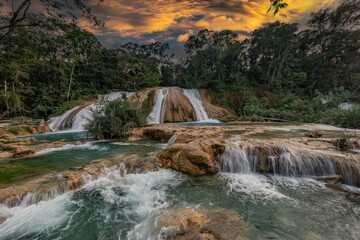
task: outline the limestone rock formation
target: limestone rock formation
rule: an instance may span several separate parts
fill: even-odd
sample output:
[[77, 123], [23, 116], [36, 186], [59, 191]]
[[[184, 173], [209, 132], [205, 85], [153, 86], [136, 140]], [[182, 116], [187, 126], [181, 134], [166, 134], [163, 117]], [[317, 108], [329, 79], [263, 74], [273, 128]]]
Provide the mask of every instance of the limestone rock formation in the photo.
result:
[[165, 103], [165, 107], [164, 122], [188, 122], [197, 121], [195, 112], [193, 107], [191, 103], [187, 97], [183, 94], [183, 90], [181, 88], [175, 87], [171, 87], [170, 89], [169, 87], [169, 92], [167, 95]]
[[193, 175], [214, 174], [219, 171], [217, 157], [224, 151], [226, 142], [222, 139], [205, 139], [207, 140], [200, 139], [200, 140], [191, 142], [191, 144], [183, 144], [179, 143], [173, 144], [166, 148], [157, 152], [155, 156], [154, 161], [158, 166], [165, 168], [171, 168], [175, 170]]
[[157, 221], [157, 226], [158, 236], [162, 239], [193, 240], [238, 240], [253, 239], [253, 236], [243, 219], [235, 212], [224, 209], [219, 209], [207, 210], [203, 209], [197, 210], [185, 209], [181, 209], [160, 216]]

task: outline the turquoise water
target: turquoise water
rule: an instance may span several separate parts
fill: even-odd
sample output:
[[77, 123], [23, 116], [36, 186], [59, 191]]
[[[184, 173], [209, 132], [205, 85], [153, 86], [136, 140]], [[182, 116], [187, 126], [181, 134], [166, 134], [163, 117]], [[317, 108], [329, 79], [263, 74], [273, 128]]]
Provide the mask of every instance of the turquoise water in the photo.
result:
[[[325, 187], [324, 183], [307, 178], [293, 178], [251, 173], [221, 173], [215, 176], [190, 177], [174, 171], [161, 169], [157, 172], [150, 172], [142, 174], [124, 174], [123, 165], [107, 170], [99, 179], [90, 182], [81, 188], [56, 197], [50, 200], [31, 205], [21, 205], [11, 208], [0, 204], [0, 215], [12, 216], [0, 225], [0, 240], [22, 239], [157, 239], [156, 218], [163, 214], [176, 209], [188, 208], [195, 209], [228, 209], [236, 212], [244, 219], [256, 239], [360, 239], [360, 200], [353, 202], [345, 200], [345, 194]], [[165, 144], [154, 141], [141, 141], [131, 144], [118, 141], [97, 141], [82, 143], [78, 146], [73, 145], [65, 146], [60, 150], [48, 149], [33, 158], [20, 160], [16, 162], [30, 168], [44, 167], [58, 169], [65, 169], [71, 166], [82, 165], [94, 159], [102, 158], [119, 153], [131, 153], [146, 154], [165, 147]]]
[[88, 138], [89, 134], [86, 132], [67, 132], [63, 133], [51, 133], [32, 135], [30, 136], [40, 140], [45, 140], [49, 142], [57, 141], [63, 139], [68, 139], [68, 142], [64, 146], [57, 148], [49, 148], [39, 151], [32, 157], [21, 159], [10, 159], [0, 162], [0, 184], [8, 184], [21, 181], [41, 175], [65, 170], [72, 167], [81, 166], [85, 165], [96, 159], [105, 158], [115, 154], [128, 154], [135, 153], [141, 155], [154, 152], [166, 146], [166, 144], [156, 141], [149, 140], [139, 141], [132, 143], [125, 143], [121, 141], [87, 141], [89, 142], [80, 141]]
[[[187, 127], [200, 126], [284, 126], [289, 125], [289, 123], [285, 123], [269, 122], [252, 122], [236, 123], [228, 122], [230, 123], [222, 122], [210, 122], [202, 121], [204, 122], [199, 121], [197, 122], [191, 122], [173, 123], [169, 125], [171, 125]], [[293, 123], [290, 124], [294, 125]]]
[[33, 137], [37, 140], [44, 140], [48, 142], [52, 142], [57, 141], [64, 139], [66, 139], [69, 141], [77, 141], [90, 139], [92, 138], [91, 134], [87, 131], [79, 131], [75, 132], [52, 132], [39, 134], [22, 136], [15, 137], [14, 139], [23, 139], [29, 137]]

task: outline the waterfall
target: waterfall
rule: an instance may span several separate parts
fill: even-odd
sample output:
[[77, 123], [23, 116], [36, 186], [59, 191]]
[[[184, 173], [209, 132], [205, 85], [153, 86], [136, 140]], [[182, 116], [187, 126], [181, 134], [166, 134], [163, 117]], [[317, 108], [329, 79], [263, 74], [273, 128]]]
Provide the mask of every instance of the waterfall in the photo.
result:
[[266, 155], [264, 158], [264, 152], [260, 153], [261, 149], [254, 147], [246, 147], [238, 149], [227, 147], [220, 158], [220, 172], [241, 173], [253, 173], [257, 171], [269, 172], [278, 175], [293, 177], [308, 177], [317, 176], [342, 175], [346, 184], [354, 185], [355, 181], [350, 166], [340, 159], [327, 156], [322, 154], [304, 153], [299, 154], [291, 151], [284, 147], [277, 149], [269, 148], [265, 149]]
[[169, 89], [167, 88], [163, 88], [156, 91], [156, 99], [154, 107], [152, 111], [149, 115], [147, 119], [147, 122], [150, 124], [156, 124], [163, 123], [164, 115], [165, 115], [165, 111], [166, 105], [165, 107], [166, 101], [166, 97], [169, 91]]
[[169, 140], [167, 144], [167, 146], [169, 146], [175, 143], [176, 139], [178, 138], [178, 134], [174, 134]]
[[197, 89], [183, 89], [183, 91], [184, 95], [188, 98], [192, 105], [195, 111], [197, 121], [208, 121], [209, 119], [209, 118], [206, 111], [205, 110], [202, 103], [202, 99], [200, 93]]
[[99, 103], [105, 101], [113, 101], [122, 98], [124, 94], [128, 98], [135, 93], [129, 92], [113, 92], [106, 95], [100, 96], [98, 98], [95, 102], [88, 106], [83, 105], [79, 106], [67, 111], [63, 115], [56, 117], [50, 119], [49, 127], [54, 131], [60, 131], [64, 130], [75, 131], [82, 131], [86, 130], [86, 126], [92, 119], [92, 111], [99, 107]]

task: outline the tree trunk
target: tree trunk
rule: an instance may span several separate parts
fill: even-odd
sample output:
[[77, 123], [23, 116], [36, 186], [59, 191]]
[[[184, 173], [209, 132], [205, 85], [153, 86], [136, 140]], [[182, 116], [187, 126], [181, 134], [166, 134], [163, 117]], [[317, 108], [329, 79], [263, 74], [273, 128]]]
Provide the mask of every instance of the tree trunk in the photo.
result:
[[[2, 35], [0, 35], [0, 43], [2, 43], [6, 38], [10, 36], [10, 35], [15, 29], [18, 24], [18, 23], [22, 22], [25, 18], [31, 4], [31, 0], [24, 0], [22, 3], [14, 13], [13, 13], [8, 25], [2, 28], [5, 29], [7, 28], [7, 31]], [[23, 11], [23, 13], [20, 12]], [[21, 16], [20, 18], [18, 17]]]
[[70, 93], [72, 82], [73, 75], [76, 64], [75, 62], [72, 68], [70, 76], [70, 80], [67, 94], [67, 101], [69, 101], [70, 97]]
[[0, 119], [4, 117], [10, 113], [10, 108], [9, 103], [7, 97], [7, 81], [5, 77], [4, 84], [4, 100], [7, 110], [0, 115]]

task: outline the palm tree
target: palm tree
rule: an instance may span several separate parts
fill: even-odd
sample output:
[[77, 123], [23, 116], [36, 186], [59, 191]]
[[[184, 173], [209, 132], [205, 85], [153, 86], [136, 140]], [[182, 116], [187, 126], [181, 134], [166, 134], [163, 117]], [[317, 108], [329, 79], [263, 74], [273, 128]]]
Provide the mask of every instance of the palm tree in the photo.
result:
[[289, 6], [288, 5], [287, 3], [283, 2], [283, 0], [270, 0], [271, 4], [268, 9], [267, 12], [268, 14], [271, 10], [272, 11], [274, 16], [278, 13], [280, 9], [284, 9]]

